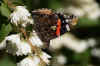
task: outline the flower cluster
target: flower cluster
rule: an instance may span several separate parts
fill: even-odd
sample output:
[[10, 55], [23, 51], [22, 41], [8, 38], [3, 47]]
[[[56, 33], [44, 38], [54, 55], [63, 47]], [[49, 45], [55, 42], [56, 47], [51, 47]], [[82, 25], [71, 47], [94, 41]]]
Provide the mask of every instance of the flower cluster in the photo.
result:
[[[76, 15], [77, 16], [81, 16], [79, 17], [85, 16], [91, 19], [96, 19], [100, 17], [100, 10], [99, 6], [97, 2], [94, 1], [96, 0], [76, 0], [74, 1], [76, 5], [77, 4], [79, 6], [73, 5], [75, 6], [72, 5], [66, 8], [66, 11]], [[73, 2], [73, 1], [72, 0], [72, 2]]]
[[50, 42], [50, 47], [52, 51], [57, 50], [63, 47], [63, 46], [67, 48], [76, 52], [77, 53], [81, 53], [85, 51], [90, 47], [92, 47], [96, 45], [96, 40], [92, 38], [90, 38], [87, 40], [81, 40], [74, 36], [74, 35], [67, 33], [63, 34], [65, 35], [60, 36], [60, 38], [52, 39]]
[[49, 58], [50, 58], [52, 57], [43, 51], [42, 51], [41, 47], [42, 49], [44, 45], [43, 43], [40, 39], [37, 34], [34, 30], [33, 28], [32, 31], [31, 30], [29, 34], [26, 33], [28, 32], [25, 27], [27, 27], [27, 24], [30, 25], [34, 24], [34, 20], [33, 20], [31, 15], [27, 9], [26, 10], [25, 6], [16, 6], [15, 11], [14, 9], [13, 14], [12, 12], [10, 16], [11, 22], [14, 26], [15, 24], [15, 27], [19, 28], [18, 33], [9, 35], [10, 36], [5, 37], [5, 38], [0, 44], [0, 49], [6, 49], [6, 52], [15, 56], [15, 55], [18, 56], [27, 56], [27, 57], [23, 59], [23, 60], [18, 63], [17, 62], [17, 66], [45, 66], [50, 63]]
[[[39, 57], [35, 55], [33, 55], [33, 54], [29, 56], [22, 60], [21, 62], [17, 63], [17, 66], [41, 66], [40, 63], [41, 65], [41, 61]], [[52, 57], [47, 54], [43, 52], [42, 53], [41, 57], [44, 61], [45, 62], [48, 64], [49, 62], [48, 58], [50, 58]]]
[[33, 24], [33, 21], [31, 15], [27, 9], [26, 10], [25, 6], [16, 6], [15, 10], [10, 16], [11, 20], [11, 24], [12, 23], [17, 26], [20, 25], [23, 27], [26, 27], [27, 24]]

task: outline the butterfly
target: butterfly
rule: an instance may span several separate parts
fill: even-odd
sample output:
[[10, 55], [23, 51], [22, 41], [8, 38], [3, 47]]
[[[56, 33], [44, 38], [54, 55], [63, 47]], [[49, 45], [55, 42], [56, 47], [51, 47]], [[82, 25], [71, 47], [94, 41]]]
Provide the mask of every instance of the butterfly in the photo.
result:
[[61, 35], [62, 35], [67, 32], [70, 31], [70, 27], [77, 24], [78, 18], [75, 16], [71, 14], [67, 14], [61, 13], [51, 9], [44, 8], [42, 9], [37, 9], [32, 11], [32, 16], [34, 20], [34, 29], [37, 33], [41, 40], [46, 43], [49, 44], [50, 40], [55, 38]]

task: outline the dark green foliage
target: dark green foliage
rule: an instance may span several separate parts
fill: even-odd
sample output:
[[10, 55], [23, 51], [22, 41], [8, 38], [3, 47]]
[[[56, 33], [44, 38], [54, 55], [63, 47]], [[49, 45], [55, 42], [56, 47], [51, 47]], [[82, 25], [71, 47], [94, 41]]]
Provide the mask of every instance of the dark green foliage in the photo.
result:
[[86, 18], [82, 17], [84, 18], [79, 18], [79, 20], [77, 26], [78, 27], [90, 27], [99, 26], [100, 25], [99, 20], [91, 20], [85, 17]]
[[5, 55], [4, 54], [2, 58], [0, 57], [1, 58], [0, 61], [0, 66], [16, 66], [16, 63], [13, 61], [15, 60], [10, 58], [14, 56], [11, 56], [11, 57], [6, 54]]
[[8, 7], [7, 8], [7, 4], [3, 3], [2, 3], [0, 7], [0, 12], [3, 16], [8, 17], [9, 17], [10, 13], [11, 13]]
[[7, 25], [3, 24], [0, 30], [0, 42], [11, 32], [12, 28], [10, 24]]
[[82, 53], [75, 53], [74, 57], [72, 58], [74, 58], [74, 62], [79, 63], [76, 65], [81, 66], [88, 66], [89, 62], [90, 64], [90, 58], [91, 60], [90, 56], [91, 58], [90, 54], [90, 50], [88, 50]]

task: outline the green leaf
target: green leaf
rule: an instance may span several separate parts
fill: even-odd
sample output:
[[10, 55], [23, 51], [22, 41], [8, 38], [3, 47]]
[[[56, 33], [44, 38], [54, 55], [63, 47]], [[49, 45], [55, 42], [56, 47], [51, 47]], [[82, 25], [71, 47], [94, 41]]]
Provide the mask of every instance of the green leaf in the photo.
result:
[[60, 1], [58, 0], [50, 0], [49, 7], [54, 9], [61, 8], [63, 7]]
[[0, 42], [11, 32], [12, 28], [10, 24], [7, 25], [3, 24], [0, 31]]
[[76, 53], [74, 56], [74, 61], [78, 61], [76, 62], [80, 63], [79, 66], [87, 66], [90, 62], [90, 49], [88, 49], [88, 50], [82, 53], [78, 53], [80, 54]]
[[9, 17], [10, 13], [11, 13], [9, 9], [6, 4], [2, 3], [0, 7], [0, 11], [3, 16], [8, 17]]
[[[12, 58], [14, 57], [6, 54], [4, 54], [4, 55], [0, 61], [0, 66], [16, 66], [15, 59], [14, 58], [16, 57]], [[1, 57], [0, 56], [0, 58], [1, 58]]]
[[79, 18], [79, 20], [77, 26], [78, 27], [90, 27], [99, 26], [100, 25], [98, 20], [93, 20], [86, 18]]

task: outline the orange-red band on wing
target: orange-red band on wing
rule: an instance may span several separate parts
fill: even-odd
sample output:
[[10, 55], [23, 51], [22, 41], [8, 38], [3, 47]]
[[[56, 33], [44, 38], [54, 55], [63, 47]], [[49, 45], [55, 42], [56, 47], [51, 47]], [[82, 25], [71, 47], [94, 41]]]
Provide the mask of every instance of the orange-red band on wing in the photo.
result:
[[60, 32], [61, 26], [61, 21], [62, 20], [58, 19], [57, 24], [56, 35], [59, 36], [60, 36]]

